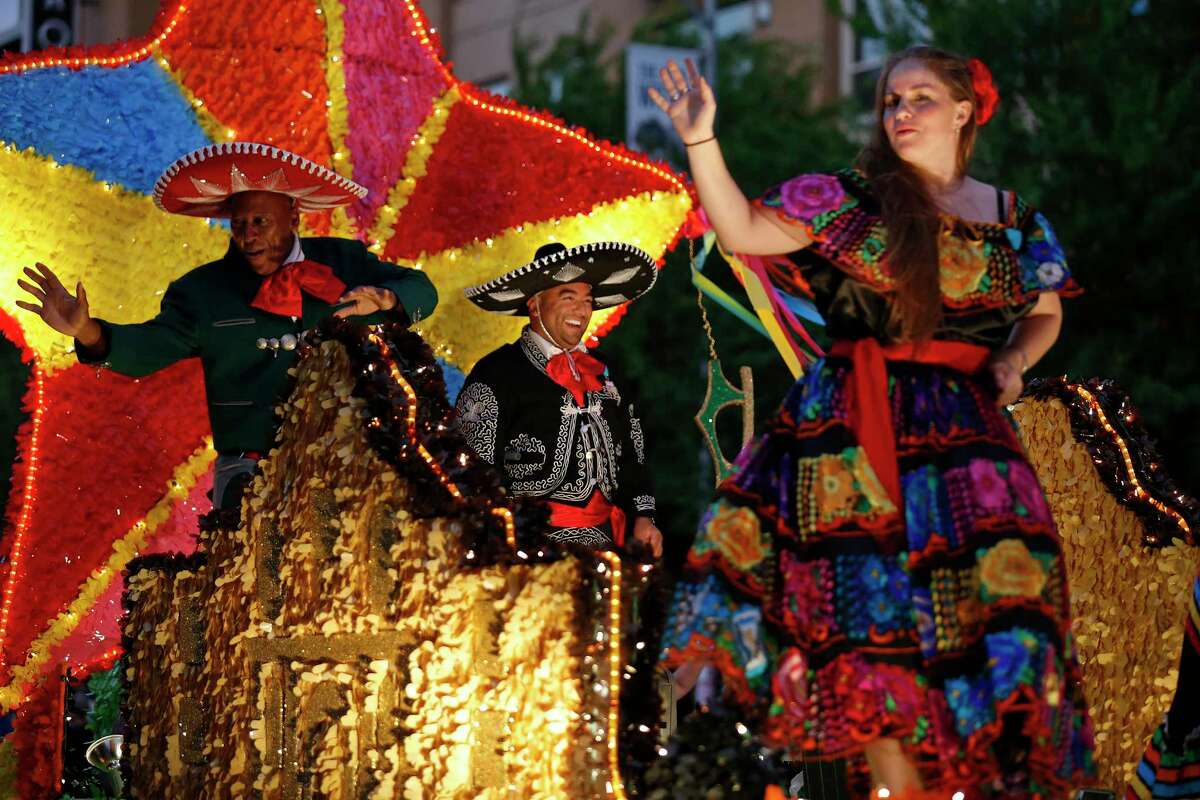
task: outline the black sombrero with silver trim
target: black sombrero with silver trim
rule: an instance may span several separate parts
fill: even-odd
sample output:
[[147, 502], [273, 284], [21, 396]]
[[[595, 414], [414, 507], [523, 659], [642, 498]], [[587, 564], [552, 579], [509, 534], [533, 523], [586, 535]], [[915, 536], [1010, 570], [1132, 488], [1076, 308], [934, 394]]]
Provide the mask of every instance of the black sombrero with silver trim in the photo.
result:
[[464, 290], [465, 297], [484, 310], [507, 315], [528, 315], [527, 301], [540, 292], [564, 284], [582, 282], [592, 286], [594, 309], [599, 310], [623, 304], [647, 292], [655, 283], [658, 270], [653, 258], [639, 247], [619, 242], [595, 242], [568, 248], [560, 243], [550, 243], [539, 248], [532, 261], [493, 280]]

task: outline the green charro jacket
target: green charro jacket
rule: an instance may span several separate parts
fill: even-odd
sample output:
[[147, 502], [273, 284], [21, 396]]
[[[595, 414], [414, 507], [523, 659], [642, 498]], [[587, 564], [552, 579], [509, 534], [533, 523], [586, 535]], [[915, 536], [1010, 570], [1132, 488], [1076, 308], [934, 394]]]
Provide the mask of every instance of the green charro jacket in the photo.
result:
[[[274, 411], [289, 383], [288, 371], [296, 359], [296, 351], [258, 349], [255, 341], [300, 333], [332, 314], [334, 306], [303, 292], [303, 316], [299, 319], [269, 313], [250, 306], [262, 282], [232, 245], [223, 258], [196, 268], [172, 282], [165, 291], [158, 316], [138, 324], [115, 324], [100, 320], [108, 346], [106, 352], [85, 352], [76, 341], [76, 351], [81, 362], [98, 364], [133, 378], [147, 375], [188, 357], [201, 359], [214, 447], [220, 453], [256, 452], [265, 455], [273, 445], [277, 425]], [[334, 238], [302, 238], [301, 245], [306, 259], [329, 266], [346, 287], [375, 286], [392, 290], [400, 303], [396, 309], [356, 318], [365, 324], [374, 324], [399, 315], [408, 323], [429, 317], [438, 303], [435, 287], [423, 272], [382, 262], [358, 241]]]

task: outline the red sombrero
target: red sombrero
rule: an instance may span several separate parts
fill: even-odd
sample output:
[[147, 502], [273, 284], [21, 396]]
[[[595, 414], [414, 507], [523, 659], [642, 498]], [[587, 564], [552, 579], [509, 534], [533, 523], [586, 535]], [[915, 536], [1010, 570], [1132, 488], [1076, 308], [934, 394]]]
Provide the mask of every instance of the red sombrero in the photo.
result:
[[301, 212], [314, 212], [345, 205], [366, 196], [367, 189], [327, 168], [288, 151], [264, 144], [249, 142], [230, 142], [203, 147], [180, 158], [166, 169], [154, 186], [154, 202], [166, 212], [205, 217], [225, 217], [229, 215], [227, 199], [234, 194], [246, 191], [268, 191], [294, 197]]

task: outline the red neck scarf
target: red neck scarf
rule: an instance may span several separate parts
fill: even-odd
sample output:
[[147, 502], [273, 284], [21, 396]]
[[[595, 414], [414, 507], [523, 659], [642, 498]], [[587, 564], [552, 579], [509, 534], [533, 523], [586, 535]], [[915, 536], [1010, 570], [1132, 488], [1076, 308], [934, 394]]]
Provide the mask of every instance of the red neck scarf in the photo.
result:
[[295, 317], [302, 317], [302, 291], [331, 304], [345, 293], [346, 285], [335, 276], [330, 267], [310, 260], [304, 260], [284, 265], [264, 279], [250, 305], [272, 314]]
[[[599, 360], [585, 353], [576, 353], [569, 355], [564, 351], [550, 358], [546, 369], [548, 376], [556, 383], [571, 392], [578, 406], [583, 407], [585, 402], [584, 398], [585, 392], [599, 390], [603, 384], [601, 378], [606, 368]], [[570, 360], [574, 361], [575, 370], [572, 370]]]

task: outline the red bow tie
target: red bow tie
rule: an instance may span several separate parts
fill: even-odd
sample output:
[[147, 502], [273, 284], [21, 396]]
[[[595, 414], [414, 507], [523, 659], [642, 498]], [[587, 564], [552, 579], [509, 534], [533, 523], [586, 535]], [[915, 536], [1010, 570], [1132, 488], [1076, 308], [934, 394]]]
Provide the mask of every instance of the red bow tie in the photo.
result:
[[304, 260], [284, 265], [264, 279], [250, 305], [273, 314], [295, 317], [301, 317], [303, 307], [301, 290], [328, 303], [335, 303], [345, 291], [346, 285], [335, 276], [330, 267], [310, 260]]
[[574, 360], [575, 372], [572, 371], [568, 355], [565, 351], [554, 356], [548, 362], [546, 371], [549, 377], [556, 383], [571, 392], [580, 408], [584, 406], [584, 392], [599, 390], [603, 384], [600, 377], [605, 371], [605, 365], [597, 359], [585, 353], [576, 353], [569, 357]]

